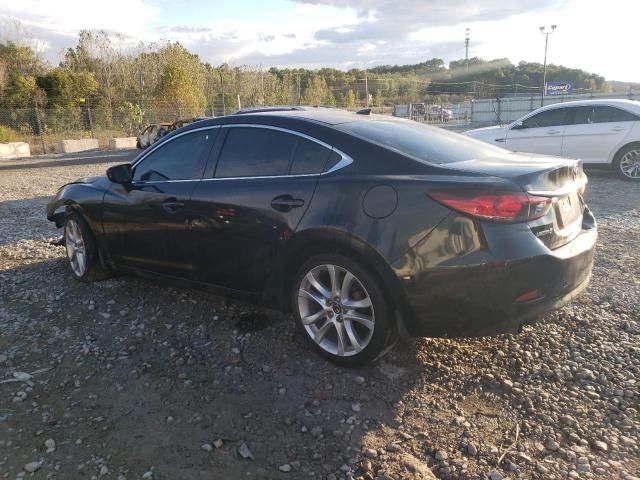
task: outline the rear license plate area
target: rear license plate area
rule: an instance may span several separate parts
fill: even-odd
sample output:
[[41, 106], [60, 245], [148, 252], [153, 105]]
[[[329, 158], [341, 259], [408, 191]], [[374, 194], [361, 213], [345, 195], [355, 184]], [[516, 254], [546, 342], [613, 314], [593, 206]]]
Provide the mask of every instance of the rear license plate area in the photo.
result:
[[572, 225], [578, 221], [582, 213], [582, 207], [580, 199], [577, 193], [575, 192], [558, 199], [555, 206], [556, 210], [556, 215], [560, 229], [564, 229]]

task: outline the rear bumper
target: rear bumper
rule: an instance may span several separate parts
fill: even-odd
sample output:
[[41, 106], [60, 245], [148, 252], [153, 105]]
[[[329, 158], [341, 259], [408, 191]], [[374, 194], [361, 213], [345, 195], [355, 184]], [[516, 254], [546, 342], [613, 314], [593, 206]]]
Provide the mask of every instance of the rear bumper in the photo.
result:
[[[555, 250], [549, 250], [530, 233], [520, 229], [510, 241], [520, 240], [515, 252], [530, 251], [533, 255], [514, 258], [506, 250], [475, 252], [474, 248], [483, 248], [480, 234], [479, 246], [467, 241], [466, 247], [470, 249], [469, 258], [482, 254], [491, 260], [478, 264], [464, 264], [465, 253], [461, 254], [456, 265], [420, 269], [407, 275], [406, 265], [399, 276], [403, 285], [406, 307], [403, 312], [404, 327], [412, 336], [451, 337], [483, 336], [503, 333], [516, 332], [525, 324], [534, 321], [543, 314], [564, 306], [585, 290], [589, 282], [593, 265], [597, 231], [593, 215], [586, 209], [582, 231], [571, 242]], [[414, 256], [419, 254], [419, 249], [413, 252]]]

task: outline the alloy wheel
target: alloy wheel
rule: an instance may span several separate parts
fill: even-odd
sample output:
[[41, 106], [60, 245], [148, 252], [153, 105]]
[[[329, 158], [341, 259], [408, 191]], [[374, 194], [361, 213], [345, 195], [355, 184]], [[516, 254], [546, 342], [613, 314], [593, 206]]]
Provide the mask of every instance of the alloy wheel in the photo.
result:
[[298, 308], [303, 327], [312, 340], [321, 348], [331, 354], [341, 357], [353, 356], [364, 350], [371, 340], [375, 325], [375, 315], [372, 301], [364, 285], [353, 273], [342, 267], [330, 264], [323, 264], [313, 268], [303, 276], [298, 289]]
[[86, 248], [80, 227], [76, 221], [72, 219], [69, 219], [66, 224], [65, 231], [65, 241], [67, 254], [71, 268], [77, 277], [82, 277], [85, 273], [87, 262]]
[[621, 158], [619, 166], [621, 172], [627, 177], [635, 180], [640, 178], [640, 150], [630, 150]]

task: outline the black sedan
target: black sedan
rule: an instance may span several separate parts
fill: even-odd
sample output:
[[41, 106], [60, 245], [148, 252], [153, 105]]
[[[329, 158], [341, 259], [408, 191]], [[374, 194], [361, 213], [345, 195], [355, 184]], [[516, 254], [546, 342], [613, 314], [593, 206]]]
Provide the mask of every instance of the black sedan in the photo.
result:
[[591, 273], [597, 233], [595, 220], [582, 198], [586, 180], [580, 161], [513, 153], [440, 129], [390, 117], [328, 109], [277, 109], [203, 120], [171, 133], [129, 163], [109, 168], [106, 177], [85, 178], [63, 186], [47, 207], [47, 218], [63, 228], [71, 273], [80, 281], [96, 280], [117, 269], [209, 288], [291, 311], [308, 343], [326, 358], [344, 365], [363, 364], [377, 357], [399, 333], [420, 336], [473, 336], [515, 331], [544, 312], [561, 307], [586, 288]]

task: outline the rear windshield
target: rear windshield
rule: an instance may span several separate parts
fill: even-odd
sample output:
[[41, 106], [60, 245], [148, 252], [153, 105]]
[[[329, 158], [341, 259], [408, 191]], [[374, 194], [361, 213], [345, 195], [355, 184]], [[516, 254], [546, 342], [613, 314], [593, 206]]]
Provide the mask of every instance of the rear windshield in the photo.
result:
[[486, 159], [505, 154], [505, 150], [438, 127], [431, 127], [414, 121], [390, 120], [370, 120], [346, 123], [335, 125], [338, 129], [353, 134], [380, 145], [429, 163], [443, 164], [474, 159]]

